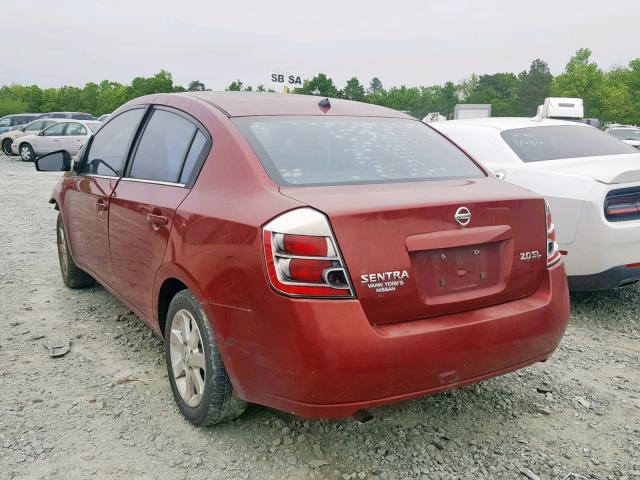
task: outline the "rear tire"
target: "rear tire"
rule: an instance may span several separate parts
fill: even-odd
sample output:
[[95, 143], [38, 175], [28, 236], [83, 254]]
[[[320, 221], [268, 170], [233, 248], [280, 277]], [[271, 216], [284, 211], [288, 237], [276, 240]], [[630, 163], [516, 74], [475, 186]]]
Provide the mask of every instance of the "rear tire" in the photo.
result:
[[22, 160], [23, 161], [27, 162], [31, 162], [35, 161], [36, 157], [35, 153], [33, 149], [30, 144], [26, 143], [24, 143], [19, 146], [19, 153]]
[[183, 415], [194, 425], [205, 426], [217, 424], [238, 418], [246, 409], [248, 404], [236, 396], [219, 352], [211, 326], [201, 306], [190, 290], [183, 290], [175, 295], [169, 306], [165, 331], [165, 357], [172, 390], [177, 404]]
[[69, 251], [67, 239], [60, 213], [57, 219], [57, 238], [58, 254], [60, 265], [61, 273], [64, 284], [68, 287], [73, 289], [87, 287], [94, 285], [95, 281], [91, 276], [77, 266], [73, 260]]
[[11, 146], [13, 142], [11, 139], [4, 139], [2, 143], [2, 150], [5, 155], [9, 156], [13, 156], [13, 152], [12, 151]]

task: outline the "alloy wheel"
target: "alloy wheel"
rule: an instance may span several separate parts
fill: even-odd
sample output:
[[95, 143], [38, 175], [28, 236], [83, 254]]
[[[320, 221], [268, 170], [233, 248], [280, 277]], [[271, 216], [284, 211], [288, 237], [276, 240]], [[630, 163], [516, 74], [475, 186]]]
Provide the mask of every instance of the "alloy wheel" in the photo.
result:
[[22, 159], [26, 161], [30, 161], [31, 159], [31, 152], [30, 148], [26, 145], [25, 145], [20, 148], [20, 152]]
[[182, 398], [187, 405], [194, 408], [201, 404], [205, 387], [206, 368], [202, 337], [196, 321], [192, 314], [186, 309], [178, 310], [172, 320], [170, 332], [170, 340], [169, 344], [172, 374], [177, 388]]

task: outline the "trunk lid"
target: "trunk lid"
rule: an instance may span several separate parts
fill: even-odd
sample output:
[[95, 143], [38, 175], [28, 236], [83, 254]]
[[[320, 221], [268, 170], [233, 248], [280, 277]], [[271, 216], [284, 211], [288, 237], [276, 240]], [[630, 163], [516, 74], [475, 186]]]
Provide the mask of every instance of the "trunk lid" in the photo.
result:
[[[282, 193], [321, 211], [328, 216], [351, 278], [355, 292], [371, 324], [400, 322], [466, 311], [505, 302], [530, 295], [538, 288], [546, 267], [546, 239], [544, 200], [533, 193], [491, 178], [464, 180], [316, 187], [280, 187]], [[462, 226], [453, 218], [460, 207], [466, 207], [472, 215], [468, 225]]]
[[547, 171], [551, 173], [564, 173], [590, 177], [602, 183], [609, 184], [616, 184], [634, 182], [640, 181], [640, 153], [636, 154], [632, 154], [586, 157], [574, 159], [558, 160], [554, 160], [539, 162], [524, 163], [525, 169]]

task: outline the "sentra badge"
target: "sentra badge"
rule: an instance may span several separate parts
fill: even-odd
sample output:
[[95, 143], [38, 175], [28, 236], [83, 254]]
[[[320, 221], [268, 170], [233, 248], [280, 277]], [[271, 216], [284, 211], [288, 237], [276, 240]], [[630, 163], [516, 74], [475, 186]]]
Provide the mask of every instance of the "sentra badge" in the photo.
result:
[[378, 293], [389, 292], [394, 291], [405, 284], [405, 280], [409, 278], [409, 273], [405, 270], [400, 271], [391, 271], [366, 274], [361, 275], [361, 283], [367, 286], [367, 288], [374, 289]]

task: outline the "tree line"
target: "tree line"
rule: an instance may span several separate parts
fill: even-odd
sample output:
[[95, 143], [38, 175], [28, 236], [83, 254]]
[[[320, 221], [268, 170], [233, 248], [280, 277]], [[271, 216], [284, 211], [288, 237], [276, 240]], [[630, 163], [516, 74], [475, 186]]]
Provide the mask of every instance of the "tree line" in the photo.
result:
[[[372, 103], [407, 112], [420, 119], [430, 112], [437, 112], [450, 117], [457, 103], [475, 103], [492, 104], [492, 116], [534, 116], [538, 107], [549, 96], [584, 98], [586, 117], [631, 124], [640, 124], [640, 57], [628, 63], [605, 70], [592, 61], [590, 49], [580, 49], [569, 61], [562, 73], [554, 77], [545, 61], [536, 58], [528, 69], [517, 74], [508, 72], [478, 75], [474, 74], [459, 83], [447, 82], [441, 85], [409, 87], [404, 85], [385, 88], [377, 76], [365, 85], [356, 77], [349, 79], [341, 90], [330, 77], [323, 73], [305, 81], [301, 88], [295, 89], [295, 93], [341, 98]], [[175, 84], [170, 73], [164, 70], [150, 77], [137, 77], [128, 85], [106, 80], [99, 83], [87, 83], [83, 88], [70, 86], [43, 89], [35, 85], [27, 86], [14, 84], [0, 87], [0, 116], [11, 113], [59, 111], [83, 111], [97, 116], [111, 112], [128, 100], [147, 94], [207, 90], [206, 86], [198, 80], [191, 81], [186, 87]], [[226, 89], [238, 91], [272, 91], [259, 84], [255, 89], [239, 80], [235, 80]]]

